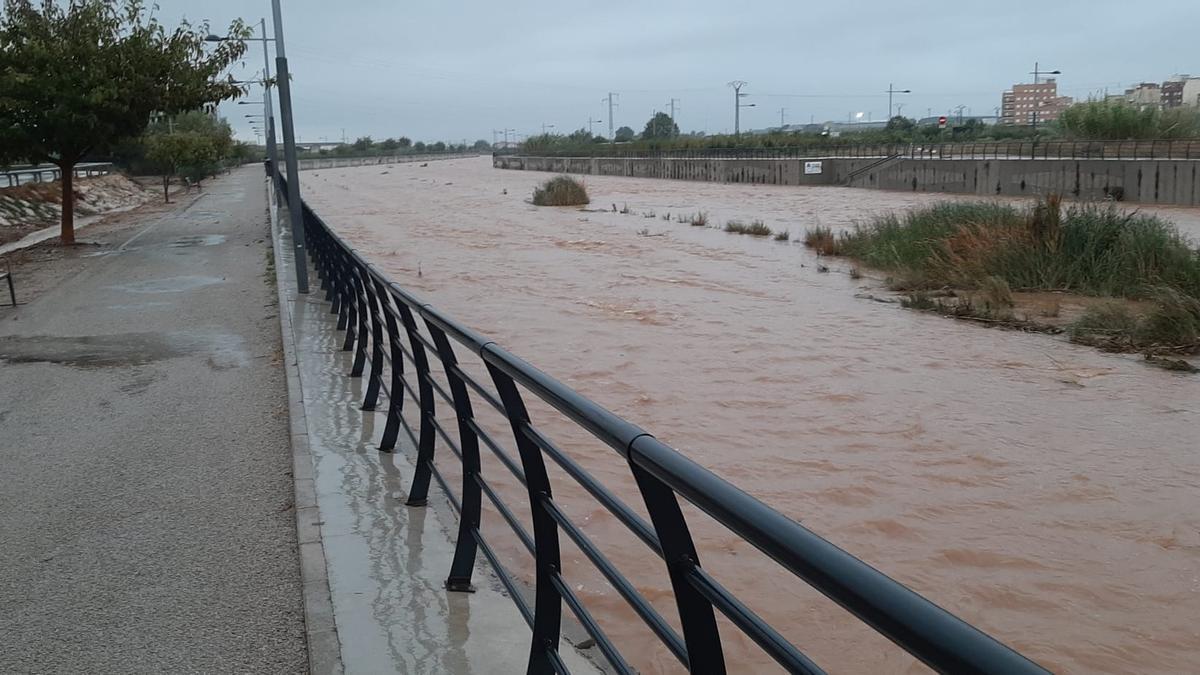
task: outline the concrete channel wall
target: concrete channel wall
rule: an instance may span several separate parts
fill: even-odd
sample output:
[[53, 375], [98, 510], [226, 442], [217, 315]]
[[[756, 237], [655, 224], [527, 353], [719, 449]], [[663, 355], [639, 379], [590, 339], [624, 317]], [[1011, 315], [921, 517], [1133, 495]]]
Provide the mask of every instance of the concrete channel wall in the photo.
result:
[[306, 170], [396, 164], [477, 157], [480, 153], [446, 153], [359, 157], [332, 157], [301, 158], [297, 160], [298, 170]]
[[854, 187], [963, 194], [1017, 196], [1057, 192], [1077, 199], [1114, 199], [1138, 203], [1193, 206], [1200, 205], [1200, 161], [1149, 159], [1132, 160], [1014, 159], [810, 158], [788, 159], [541, 157], [495, 156], [492, 161], [495, 168], [566, 173], [738, 183], [789, 185], [846, 185]]

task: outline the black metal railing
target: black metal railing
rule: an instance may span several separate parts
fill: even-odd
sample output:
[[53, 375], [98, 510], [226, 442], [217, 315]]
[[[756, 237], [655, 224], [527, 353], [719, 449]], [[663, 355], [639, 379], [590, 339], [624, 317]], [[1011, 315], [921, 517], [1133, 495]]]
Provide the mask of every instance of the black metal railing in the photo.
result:
[[[789, 672], [818, 673], [823, 670], [709, 574], [701, 563], [680, 502], [680, 497], [935, 670], [958, 673], [1042, 673], [1041, 667], [682, 455], [641, 428], [603, 408], [400, 287], [339, 237], [306, 203], [301, 205], [308, 250], [339, 329], [346, 330], [342, 349], [354, 352], [350, 376], [367, 378], [362, 409], [373, 410], [384, 404], [387, 416], [379, 450], [394, 453], [401, 430], [413, 444], [416, 468], [406, 503], [414, 507], [426, 505], [431, 482], [436, 480], [459, 519], [455, 553], [445, 582], [448, 590], [469, 590], [477, 553], [483, 553], [532, 632], [528, 673], [568, 672], [558, 649], [564, 604], [591, 638], [613, 671], [636, 672], [561, 573], [560, 541], [563, 535], [589, 560], [672, 655], [693, 672], [722, 673], [727, 670], [716, 615], [723, 615]], [[664, 564], [675, 599], [679, 632], [605, 554], [605, 542], [592, 540], [556, 501], [547, 458], [622, 524]], [[649, 515], [648, 522], [535, 424], [526, 403], [531, 395], [618, 453], [612, 460], [627, 464]], [[532, 602], [480, 529], [483, 501], [490, 503], [533, 559]], [[532, 529], [527, 529], [481, 469], [481, 448], [496, 456], [525, 491]], [[516, 456], [480, 422], [475, 406], [491, 407], [507, 422]], [[461, 467], [461, 488], [456, 492], [438, 467], [438, 447], [451, 452]], [[491, 386], [469, 374], [459, 359], [469, 358], [486, 370]], [[453, 412], [455, 424], [441, 422], [436, 412], [444, 404]], [[284, 178], [274, 175], [278, 194], [285, 198]], [[416, 405], [416, 430], [404, 412]]]
[[757, 148], [738, 147], [679, 149], [638, 149], [600, 144], [582, 149], [523, 151], [519, 149], [495, 152], [494, 156], [519, 156], [596, 158], [733, 159], [880, 158], [895, 156], [916, 159], [1166, 159], [1193, 160], [1200, 159], [1200, 139], [1164, 139], [1160, 140], [1099, 141], [1007, 141], [931, 143], [927, 142], [886, 144], [838, 143]]

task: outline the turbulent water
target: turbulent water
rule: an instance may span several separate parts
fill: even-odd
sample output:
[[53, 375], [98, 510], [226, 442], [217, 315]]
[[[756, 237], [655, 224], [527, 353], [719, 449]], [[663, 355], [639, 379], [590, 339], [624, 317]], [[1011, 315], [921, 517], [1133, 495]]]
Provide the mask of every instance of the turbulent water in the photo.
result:
[[[1200, 410], [1200, 379], [1148, 367], [1132, 356], [1108, 355], [1049, 336], [991, 330], [853, 297], [879, 288], [880, 278], [853, 279], [839, 260], [825, 274], [801, 244], [746, 237], [661, 219], [706, 211], [712, 224], [755, 219], [796, 236], [814, 224], [840, 228], [877, 213], [940, 201], [948, 196], [845, 189], [736, 185], [588, 176], [593, 212], [527, 205], [531, 188], [548, 174], [495, 170], [485, 158], [303, 173], [304, 191], [316, 210], [398, 282], [839, 545], [1054, 671], [1172, 673], [1193, 670], [1200, 658], [1200, 467], [1196, 441]], [[922, 670], [911, 658], [700, 515], [690, 512], [703, 564], [819, 663], [836, 671], [872, 672]], [[567, 478], [555, 475], [556, 496], [666, 616], [675, 614], [662, 564]], [[673, 672], [679, 667], [578, 552], [564, 546], [565, 573], [634, 665], [650, 672]], [[606, 483], [635, 503], [638, 499], [622, 459], [538, 407], [533, 418]], [[764, 672], [770, 660], [726, 623], [726, 660], [739, 672]], [[527, 557], [495, 513], [485, 513], [486, 531], [514, 568], [528, 569]], [[1200, 209], [1144, 209], [1164, 214], [1200, 240]], [[484, 470], [514, 502], [524, 501], [518, 486], [489, 455]]]

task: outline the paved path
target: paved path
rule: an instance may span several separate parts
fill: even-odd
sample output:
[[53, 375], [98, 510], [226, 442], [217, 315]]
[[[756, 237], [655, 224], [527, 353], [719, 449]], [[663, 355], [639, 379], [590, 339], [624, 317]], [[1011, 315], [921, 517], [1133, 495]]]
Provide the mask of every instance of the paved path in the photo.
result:
[[270, 241], [259, 169], [244, 169], [212, 183], [201, 200], [149, 223], [121, 247], [100, 250], [101, 262], [16, 310], [0, 307], [0, 673], [215, 672], [294, 673], [307, 669], [293, 502], [292, 464], [273, 272], [266, 273]]

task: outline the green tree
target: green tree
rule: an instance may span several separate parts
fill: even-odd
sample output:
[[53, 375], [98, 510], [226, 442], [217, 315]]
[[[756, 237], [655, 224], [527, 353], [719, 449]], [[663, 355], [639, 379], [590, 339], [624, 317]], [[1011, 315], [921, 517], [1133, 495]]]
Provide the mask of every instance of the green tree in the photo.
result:
[[244, 54], [249, 31], [239, 19], [227, 31], [231, 39], [212, 47], [204, 41], [210, 30], [206, 23], [194, 27], [185, 23], [169, 33], [140, 0], [72, 0], [64, 5], [53, 0], [5, 0], [0, 15], [0, 146], [5, 154], [29, 161], [54, 163], [62, 172], [61, 242], [74, 244], [74, 166], [87, 154], [111, 150], [122, 139], [136, 137], [146, 129], [153, 113], [169, 114], [201, 108], [241, 95], [244, 89], [230, 77], [219, 78], [226, 68]]
[[426, 149], [426, 143], [419, 141], [413, 145], [413, 149], [417, 152], [424, 152]]
[[143, 138], [146, 159], [153, 163], [162, 174], [165, 201], [169, 202], [170, 178], [181, 174], [198, 184], [205, 178], [220, 170], [220, 162], [231, 155], [235, 147], [230, 126], [225, 120], [201, 111], [193, 111], [169, 120], [161, 120], [153, 124]]
[[352, 144], [354, 150], [360, 153], [364, 153], [370, 150], [373, 144], [373, 139], [369, 136], [364, 136], [356, 139]]
[[677, 137], [679, 134], [679, 128], [669, 115], [663, 112], [658, 112], [648, 121], [642, 134], [642, 139], [668, 139]]
[[442, 152], [446, 150], [446, 143], [439, 141], [427, 147], [431, 150], [437, 152]]
[[574, 144], [584, 144], [592, 142], [593, 136], [589, 130], [582, 128], [570, 133], [567, 137], [568, 141]]
[[474, 150], [484, 152], [491, 150], [491, 145], [487, 141], [483, 139], [479, 139], [472, 146]]
[[379, 144], [380, 149], [386, 152], [395, 152], [400, 146], [397, 140], [392, 138], [388, 138]]
[[914, 120], [898, 115], [888, 120], [886, 128], [889, 131], [910, 132], [917, 126]]
[[627, 126], [622, 126], [615, 131], [614, 136], [616, 142], [628, 142], [634, 140], [635, 137], [635, 133], [633, 129]]
[[408, 149], [412, 146], [412, 142], [410, 138], [402, 136], [397, 141], [400, 148], [404, 149]]

